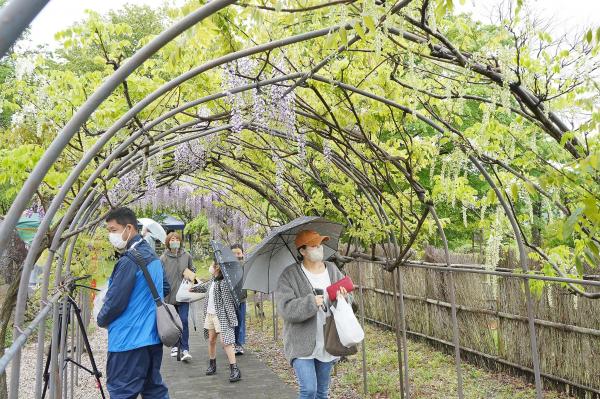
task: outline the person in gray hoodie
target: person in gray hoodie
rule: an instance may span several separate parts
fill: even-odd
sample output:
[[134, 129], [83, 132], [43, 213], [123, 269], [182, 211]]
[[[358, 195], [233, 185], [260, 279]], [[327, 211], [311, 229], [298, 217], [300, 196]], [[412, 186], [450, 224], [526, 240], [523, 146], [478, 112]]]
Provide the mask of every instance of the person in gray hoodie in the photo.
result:
[[[327, 317], [331, 316], [326, 288], [344, 277], [335, 264], [323, 261], [323, 242], [330, 238], [311, 230], [303, 230], [295, 237], [295, 245], [299, 253], [299, 262], [286, 268], [279, 279], [275, 294], [275, 298], [278, 312], [284, 321], [283, 336], [285, 356], [294, 368], [299, 387], [299, 399], [328, 399], [330, 376], [333, 365], [339, 358], [328, 353], [325, 348], [324, 335], [324, 326]], [[347, 297], [348, 293], [342, 287], [337, 294]]]
[[181, 360], [186, 362], [192, 359], [189, 349], [189, 326], [188, 322], [189, 308], [189, 303], [181, 303], [176, 301], [176, 296], [183, 279], [194, 282], [195, 278], [195, 271], [192, 256], [181, 247], [182, 240], [178, 232], [172, 232], [167, 235], [165, 242], [166, 250], [160, 258], [163, 264], [165, 276], [171, 288], [170, 292], [165, 298], [165, 303], [171, 304], [175, 306], [181, 319], [183, 328], [181, 342], [181, 348], [175, 347], [171, 349], [171, 356], [176, 357], [180, 348], [182, 352]]

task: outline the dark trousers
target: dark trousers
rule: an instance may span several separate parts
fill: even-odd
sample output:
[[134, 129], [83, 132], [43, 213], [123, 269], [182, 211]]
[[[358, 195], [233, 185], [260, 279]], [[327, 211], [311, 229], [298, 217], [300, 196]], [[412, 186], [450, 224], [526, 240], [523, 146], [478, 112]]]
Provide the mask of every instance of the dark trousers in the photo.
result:
[[238, 319], [238, 324], [235, 328], [235, 337], [236, 345], [245, 345], [246, 325], [245, 321], [246, 317], [246, 302], [242, 302], [239, 308], [236, 309], [237, 321]]
[[190, 303], [177, 303], [175, 306], [178, 313], [182, 322], [182, 327], [181, 350], [189, 350], [189, 321], [188, 323]]
[[169, 399], [168, 389], [163, 382], [160, 374], [163, 352], [163, 344], [157, 344], [123, 352], [108, 352], [106, 372], [107, 376], [107, 387], [111, 399], [136, 399], [140, 393], [143, 399]]

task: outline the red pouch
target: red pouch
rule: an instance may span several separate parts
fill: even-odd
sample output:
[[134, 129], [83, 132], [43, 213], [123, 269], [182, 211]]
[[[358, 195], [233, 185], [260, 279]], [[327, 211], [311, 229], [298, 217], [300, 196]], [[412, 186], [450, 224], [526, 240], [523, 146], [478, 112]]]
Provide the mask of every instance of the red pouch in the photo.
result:
[[328, 293], [329, 299], [331, 301], [335, 301], [337, 298], [337, 293], [342, 286], [349, 292], [353, 291], [354, 287], [352, 280], [349, 276], [342, 277], [342, 279], [326, 288]]

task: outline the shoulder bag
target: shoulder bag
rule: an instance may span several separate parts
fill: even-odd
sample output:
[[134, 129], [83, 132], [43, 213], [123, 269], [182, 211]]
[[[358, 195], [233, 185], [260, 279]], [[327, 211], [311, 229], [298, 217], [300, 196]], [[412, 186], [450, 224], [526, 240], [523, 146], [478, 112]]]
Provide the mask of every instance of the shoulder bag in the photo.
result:
[[174, 306], [169, 304], [166, 304], [158, 293], [155, 285], [149, 273], [146, 265], [140, 253], [136, 250], [132, 248], [129, 252], [133, 255], [135, 261], [142, 271], [150, 290], [154, 301], [156, 305], [156, 323], [159, 336], [161, 341], [165, 346], [174, 347], [180, 342], [183, 329], [182, 322]]

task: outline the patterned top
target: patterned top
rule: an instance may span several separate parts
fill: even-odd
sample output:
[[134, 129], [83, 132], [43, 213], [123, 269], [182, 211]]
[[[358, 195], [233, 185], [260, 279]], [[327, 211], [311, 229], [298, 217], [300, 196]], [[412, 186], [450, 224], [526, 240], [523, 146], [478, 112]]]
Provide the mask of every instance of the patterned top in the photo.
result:
[[[208, 290], [210, 286], [214, 281], [214, 300], [216, 313], [221, 329], [221, 339], [225, 345], [235, 344], [235, 328], [238, 324], [236, 312], [235, 302], [225, 280], [212, 278], [212, 279], [206, 282], [201, 285], [204, 290]], [[208, 308], [208, 297], [204, 301], [204, 310], [203, 314], [206, 315]], [[208, 339], [208, 330], [204, 328], [204, 335], [205, 339]]]

